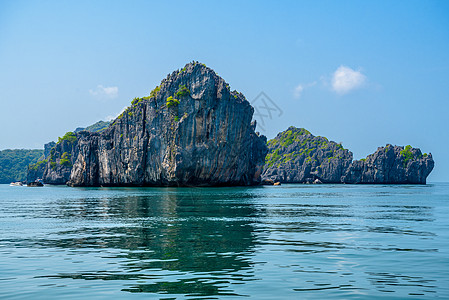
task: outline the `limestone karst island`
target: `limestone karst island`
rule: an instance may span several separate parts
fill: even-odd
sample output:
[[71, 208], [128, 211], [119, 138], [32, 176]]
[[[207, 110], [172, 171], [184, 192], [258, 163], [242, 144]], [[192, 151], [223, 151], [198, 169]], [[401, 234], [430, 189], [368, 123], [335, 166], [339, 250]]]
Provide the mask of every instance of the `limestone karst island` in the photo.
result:
[[38, 162], [28, 167], [27, 182], [33, 182], [39, 179], [48, 184], [66, 184], [72, 186], [224, 186], [292, 183], [404, 184], [423, 184], [435, 165], [432, 156], [410, 146], [402, 147], [388, 144], [362, 160], [353, 160], [353, 153], [342, 146], [324, 137], [315, 136], [305, 129], [291, 127], [267, 142], [266, 137], [256, 132], [256, 122], [252, 120], [254, 110], [243, 94], [231, 89], [229, 85], [210, 68], [198, 62], [193, 62], [168, 75], [148, 96], [134, 99], [126, 110], [109, 124], [94, 128], [67, 133], [55, 143], [45, 145], [44, 155]]
[[449, 165], [447, 129], [449, 110], [449, 1], [197, 1], [77, 1], [0, 1], [0, 117], [0, 300], [69, 299], [217, 299], [221, 300], [308, 299], [449, 299]]

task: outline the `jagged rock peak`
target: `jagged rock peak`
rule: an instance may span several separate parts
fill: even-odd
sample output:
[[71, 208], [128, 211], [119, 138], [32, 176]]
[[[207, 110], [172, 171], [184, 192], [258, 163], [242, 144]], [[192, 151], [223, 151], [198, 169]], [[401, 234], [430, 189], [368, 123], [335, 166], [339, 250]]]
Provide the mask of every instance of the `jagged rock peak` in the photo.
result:
[[211, 69], [200, 63], [192, 62], [181, 69], [170, 74], [146, 97], [133, 99], [132, 104], [110, 126], [100, 133], [77, 132], [78, 144], [77, 158], [71, 172], [69, 184], [74, 186], [123, 185], [247, 185], [259, 183], [266, 152], [266, 138], [255, 133], [255, 123], [250, 123], [254, 110], [242, 94], [230, 90], [229, 85]]
[[151, 91], [149, 95], [141, 98], [137, 97], [132, 100], [131, 104], [113, 123], [120, 119], [126, 114], [130, 114], [130, 110], [135, 106], [140, 105], [144, 103], [151, 102], [155, 103], [156, 107], [161, 107], [168, 104], [167, 99], [170, 97], [174, 98], [172, 104], [177, 105], [177, 99], [187, 95], [195, 99], [200, 99], [204, 96], [212, 96], [204, 94], [203, 86], [208, 86], [210, 92], [212, 87], [215, 89], [217, 98], [227, 98], [228, 95], [232, 95], [231, 100], [239, 102], [248, 102], [242, 93], [235, 91], [231, 91], [230, 86], [224, 79], [217, 75], [215, 71], [204, 64], [197, 61], [192, 61], [182, 68], [170, 73]]

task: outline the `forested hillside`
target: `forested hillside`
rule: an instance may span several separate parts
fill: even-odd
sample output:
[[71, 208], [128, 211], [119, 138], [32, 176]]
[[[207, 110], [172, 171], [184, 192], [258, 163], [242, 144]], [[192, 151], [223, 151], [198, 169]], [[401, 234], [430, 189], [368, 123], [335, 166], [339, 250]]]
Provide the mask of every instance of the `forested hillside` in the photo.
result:
[[28, 149], [9, 149], [0, 151], [0, 183], [10, 183], [14, 181], [22, 181], [26, 180], [27, 170], [27, 165], [37, 162], [39, 158], [43, 155], [43, 150], [39, 149], [28, 150]]

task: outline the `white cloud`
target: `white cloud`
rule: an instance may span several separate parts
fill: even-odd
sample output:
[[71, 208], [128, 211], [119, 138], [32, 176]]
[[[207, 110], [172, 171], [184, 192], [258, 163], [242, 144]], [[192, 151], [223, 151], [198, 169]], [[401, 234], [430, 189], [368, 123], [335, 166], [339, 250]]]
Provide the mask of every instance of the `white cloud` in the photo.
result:
[[104, 118], [106, 122], [107, 121], [111, 121], [115, 119], [117, 117], [111, 116], [113, 115], [109, 115]]
[[299, 98], [300, 98], [302, 94], [305, 89], [313, 86], [316, 85], [316, 81], [313, 81], [315, 82], [304, 84], [300, 84], [295, 87], [294, 92], [294, 97], [298, 99]]
[[348, 67], [342, 65], [333, 73], [332, 80], [332, 86], [333, 90], [339, 94], [345, 94], [355, 89], [360, 88], [364, 84], [366, 80], [366, 76], [361, 73], [360, 71], [356, 71]]
[[301, 95], [304, 89], [304, 85], [303, 84], [299, 84], [294, 90], [294, 97], [296, 98], [300, 98]]
[[116, 98], [118, 95], [118, 87], [114, 86], [109, 87], [105, 87], [102, 85], [98, 85], [94, 90], [90, 89], [89, 92], [92, 95], [97, 97], [106, 98], [111, 98], [109, 99]]
[[107, 121], [111, 121], [115, 119], [125, 111], [128, 107], [129, 106], [124, 106], [126, 107], [123, 107], [119, 113], [114, 116], [113, 115], [109, 115], [105, 117], [106, 122]]

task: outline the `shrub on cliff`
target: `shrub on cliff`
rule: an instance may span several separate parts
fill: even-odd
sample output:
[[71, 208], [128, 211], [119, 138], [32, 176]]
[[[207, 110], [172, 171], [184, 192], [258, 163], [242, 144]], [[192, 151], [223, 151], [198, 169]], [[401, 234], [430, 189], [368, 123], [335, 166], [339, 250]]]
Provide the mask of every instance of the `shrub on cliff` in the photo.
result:
[[190, 95], [190, 90], [184, 85], [180, 85], [178, 90], [176, 94], [176, 96], [181, 97], [185, 96]]
[[179, 100], [174, 98], [173, 96], [169, 96], [166, 101], [166, 104], [168, 108], [172, 107], [173, 106], [177, 106], [180, 102]]
[[58, 143], [60, 143], [64, 141], [66, 141], [70, 143], [72, 143], [76, 142], [77, 138], [75, 134], [76, 133], [71, 132], [67, 132], [62, 138], [60, 136], [58, 139]]

